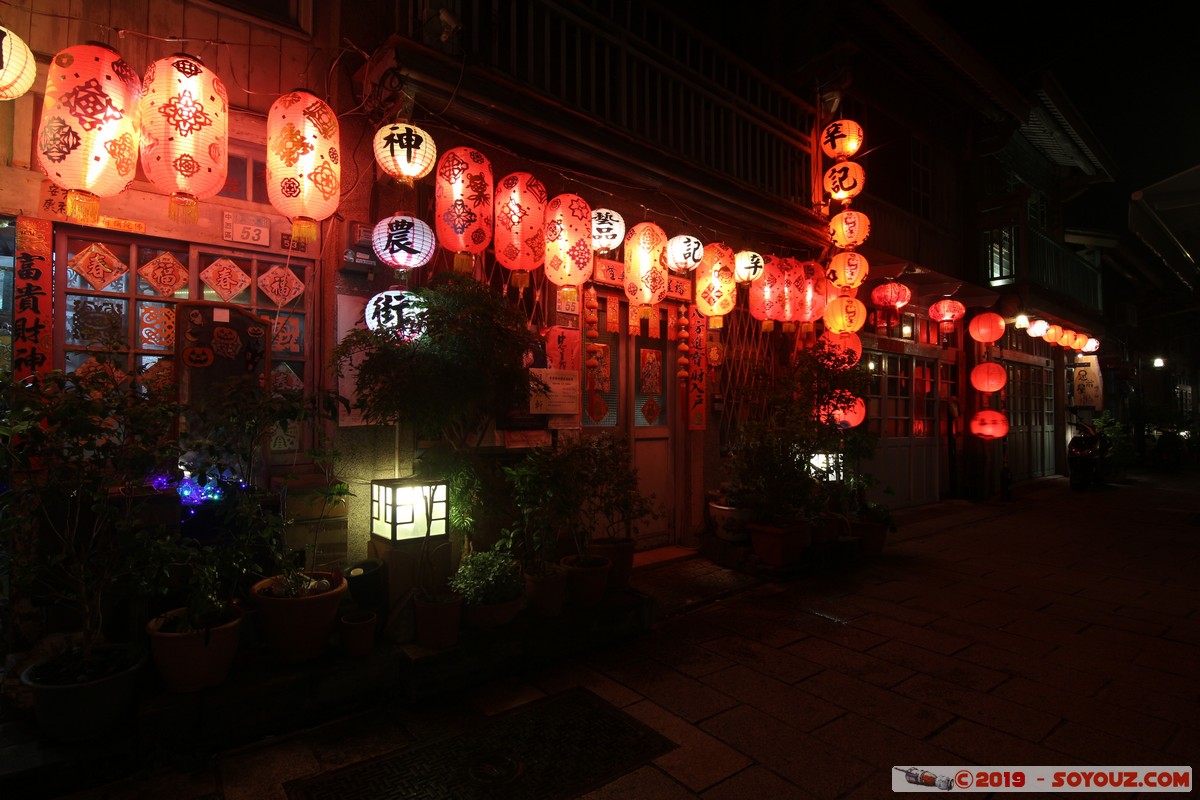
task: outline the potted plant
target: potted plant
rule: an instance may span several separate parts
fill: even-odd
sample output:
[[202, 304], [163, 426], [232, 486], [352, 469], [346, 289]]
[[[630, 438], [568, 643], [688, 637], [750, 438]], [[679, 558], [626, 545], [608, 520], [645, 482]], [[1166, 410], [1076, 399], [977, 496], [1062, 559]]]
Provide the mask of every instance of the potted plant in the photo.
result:
[[[134, 606], [146, 568], [147, 543], [167, 536], [178, 524], [178, 497], [159, 488], [169, 481], [179, 452], [172, 436], [178, 408], [168, 394], [138, 383], [138, 377], [94, 359], [73, 373], [54, 371], [16, 383], [8, 374], [0, 376], [0, 452], [5, 481], [0, 497], [0, 549], [9, 561], [16, 608], [38, 604], [44, 613], [43, 632], [76, 631], [55, 653], [22, 671], [22, 682], [32, 688], [35, 711], [43, 731], [58, 739], [84, 738], [103, 732], [131, 708], [136, 672], [146, 655], [137, 641]], [[81, 691], [94, 696], [87, 700], [74, 696]], [[124, 617], [129, 625], [112, 624]]]
[[511, 500], [516, 509], [514, 523], [502, 530], [502, 540], [497, 544], [517, 559], [524, 577], [527, 608], [538, 617], [553, 617], [561, 614], [566, 600], [567, 569], [559, 563], [558, 544], [560, 532], [567, 530], [575, 510], [572, 496], [563, 491], [564, 486], [557, 481], [566, 466], [559, 453], [551, 447], [530, 448], [519, 462], [503, 468]]
[[463, 556], [455, 573], [450, 579], [448, 587], [462, 595], [467, 623], [477, 627], [484, 628], [495, 627], [511, 621], [522, 608], [524, 586], [520, 565], [511, 554], [500, 549], [470, 551]]

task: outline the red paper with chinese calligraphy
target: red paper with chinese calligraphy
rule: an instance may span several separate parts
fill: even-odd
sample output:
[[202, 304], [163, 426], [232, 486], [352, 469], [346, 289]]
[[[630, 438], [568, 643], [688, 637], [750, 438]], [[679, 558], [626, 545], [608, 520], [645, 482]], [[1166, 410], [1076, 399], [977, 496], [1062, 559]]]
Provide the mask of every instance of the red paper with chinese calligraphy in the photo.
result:
[[95, 290], [102, 290], [129, 272], [128, 266], [118, 258], [102, 244], [97, 242], [89, 245], [68, 261], [68, 266], [86, 280]]
[[289, 269], [277, 265], [258, 277], [258, 287], [264, 293], [279, 307], [283, 307], [302, 294], [305, 288], [303, 282]]
[[250, 277], [234, 262], [227, 258], [218, 258], [200, 273], [201, 280], [218, 295], [224, 302], [228, 302], [247, 288], [251, 282]]
[[51, 370], [54, 361], [53, 342], [51, 276], [51, 246], [52, 226], [51, 221], [19, 216], [17, 222], [14, 268], [12, 354], [13, 379], [18, 382], [36, 374], [41, 374]]
[[186, 287], [188, 279], [188, 270], [170, 253], [163, 253], [143, 265], [137, 273], [150, 284], [161, 297], [168, 298], [174, 295], [179, 289]]
[[687, 395], [688, 399], [687, 418], [688, 430], [706, 430], [707, 390], [707, 325], [706, 318], [695, 305], [690, 310], [689, 337], [690, 363]]
[[546, 331], [544, 335], [547, 360], [546, 366], [550, 369], [565, 370], [579, 370], [581, 353], [581, 334], [579, 330], [560, 326], [551, 326]]

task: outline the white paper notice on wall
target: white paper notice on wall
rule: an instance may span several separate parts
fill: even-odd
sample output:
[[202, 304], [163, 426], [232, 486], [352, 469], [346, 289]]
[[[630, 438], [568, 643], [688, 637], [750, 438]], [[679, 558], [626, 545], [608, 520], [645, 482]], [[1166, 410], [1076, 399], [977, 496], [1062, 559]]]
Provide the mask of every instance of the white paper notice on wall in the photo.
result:
[[1090, 407], [1099, 412], [1103, 410], [1103, 400], [1102, 379], [1097, 356], [1090, 355], [1077, 357], [1073, 373], [1073, 398], [1075, 407]]

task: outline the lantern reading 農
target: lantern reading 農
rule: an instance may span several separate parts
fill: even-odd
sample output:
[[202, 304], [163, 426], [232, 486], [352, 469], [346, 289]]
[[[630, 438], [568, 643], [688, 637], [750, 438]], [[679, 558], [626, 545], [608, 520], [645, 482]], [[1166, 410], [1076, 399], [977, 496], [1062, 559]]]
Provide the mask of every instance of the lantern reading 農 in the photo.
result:
[[426, 265], [432, 258], [437, 248], [433, 232], [424, 221], [410, 216], [394, 215], [375, 224], [372, 235], [372, 247], [377, 256], [386, 264], [395, 269], [410, 269]]

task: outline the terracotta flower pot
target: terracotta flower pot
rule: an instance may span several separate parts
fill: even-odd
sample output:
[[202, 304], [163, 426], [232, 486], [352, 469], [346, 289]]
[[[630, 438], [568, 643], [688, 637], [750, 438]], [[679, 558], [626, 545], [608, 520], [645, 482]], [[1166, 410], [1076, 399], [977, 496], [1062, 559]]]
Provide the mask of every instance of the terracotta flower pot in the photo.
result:
[[29, 666], [20, 674], [20, 681], [31, 690], [34, 710], [39, 729], [48, 737], [63, 742], [83, 741], [106, 734], [121, 726], [132, 716], [139, 672], [145, 661], [144, 652], [138, 657], [131, 656], [128, 648], [120, 645], [97, 645], [101, 649], [114, 652], [116, 657], [127, 665], [113, 673], [82, 683], [48, 684], [38, 680], [38, 672], [43, 662]]
[[751, 537], [753, 552], [764, 565], [776, 568], [785, 568], [793, 566], [798, 563], [813, 540], [812, 526], [807, 523], [798, 523], [787, 526], [774, 526], [755, 523], [749, 523], [748, 527]]
[[608, 585], [608, 575], [611, 568], [611, 562], [608, 558], [597, 556], [576, 556], [563, 557], [559, 562], [567, 569], [567, 596], [573, 604], [586, 608], [594, 607], [600, 603], [606, 592]]
[[338, 582], [328, 591], [300, 597], [279, 597], [262, 593], [276, 578], [267, 578], [254, 584], [250, 592], [258, 609], [258, 619], [267, 643], [278, 658], [285, 663], [297, 663], [313, 659], [323, 654], [326, 650], [338, 618], [338, 608], [343, 595], [349, 590], [346, 581], [332, 573], [306, 572], [310, 577]]
[[525, 584], [526, 607], [534, 615], [541, 618], [549, 618], [561, 615], [567, 598], [567, 570], [559, 564], [545, 564], [545, 571], [537, 573], [524, 572]]
[[171, 692], [192, 692], [218, 685], [227, 678], [236, 655], [240, 638], [240, 628], [244, 615], [241, 608], [233, 607], [229, 621], [203, 630], [174, 633], [161, 630], [168, 621], [186, 614], [186, 608], [177, 608], [151, 620], [146, 625], [153, 660], [167, 690]]
[[464, 613], [467, 624], [475, 628], [493, 628], [501, 626], [509, 622], [517, 616], [524, 604], [524, 596], [518, 596], [510, 600], [496, 603], [486, 603], [475, 605], [464, 605]]

